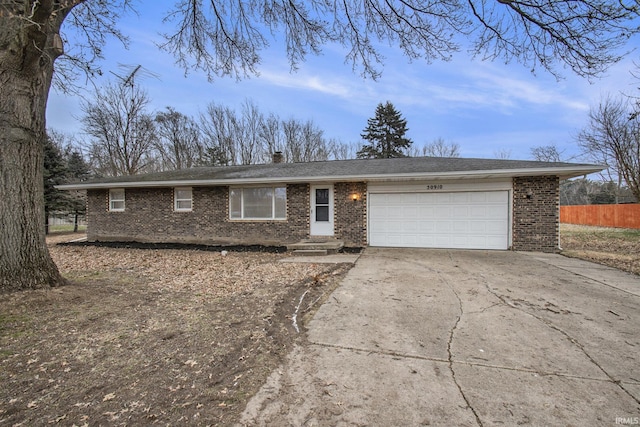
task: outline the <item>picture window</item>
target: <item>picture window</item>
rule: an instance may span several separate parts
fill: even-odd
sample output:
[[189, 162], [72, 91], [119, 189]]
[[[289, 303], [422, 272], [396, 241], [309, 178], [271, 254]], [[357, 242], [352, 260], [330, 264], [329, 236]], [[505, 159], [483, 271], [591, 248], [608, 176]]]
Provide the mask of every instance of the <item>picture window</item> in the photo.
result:
[[229, 195], [229, 213], [231, 219], [245, 219], [249, 220], [254, 219], [258, 220], [273, 219], [286, 219], [286, 187], [248, 187], [246, 188], [231, 188]]

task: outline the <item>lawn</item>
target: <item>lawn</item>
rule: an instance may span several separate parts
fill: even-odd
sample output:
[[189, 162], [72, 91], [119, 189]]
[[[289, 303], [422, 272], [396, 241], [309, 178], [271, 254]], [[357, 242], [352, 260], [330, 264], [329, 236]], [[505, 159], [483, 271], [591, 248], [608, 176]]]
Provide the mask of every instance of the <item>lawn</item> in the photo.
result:
[[566, 224], [562, 224], [560, 228], [562, 253], [567, 256], [579, 258], [614, 267], [632, 273], [640, 275], [640, 230], [634, 229], [624, 229], [597, 227]]
[[295, 330], [292, 319], [295, 313], [300, 325], [331, 292], [350, 267], [346, 265], [281, 263], [284, 254], [182, 250], [158, 250], [55, 245], [56, 241], [76, 239], [75, 234], [48, 237], [50, 252], [69, 284], [49, 291], [29, 291], [0, 296], [0, 425], [31, 426], [58, 425], [231, 425], [236, 421], [248, 398], [254, 394], [303, 334]]
[[[70, 284], [48, 291], [32, 291], [0, 295], [0, 425], [31, 426], [60, 425], [233, 425], [250, 397], [255, 393], [296, 342], [303, 342], [304, 334], [295, 330], [292, 319], [296, 313], [301, 325], [336, 287], [351, 266], [278, 262], [287, 255], [273, 253], [204, 251], [180, 249], [162, 250], [55, 245], [81, 236], [76, 234], [53, 234], [47, 238], [51, 255]], [[565, 255], [586, 259], [640, 274], [640, 230], [623, 230], [561, 225], [561, 240]]]

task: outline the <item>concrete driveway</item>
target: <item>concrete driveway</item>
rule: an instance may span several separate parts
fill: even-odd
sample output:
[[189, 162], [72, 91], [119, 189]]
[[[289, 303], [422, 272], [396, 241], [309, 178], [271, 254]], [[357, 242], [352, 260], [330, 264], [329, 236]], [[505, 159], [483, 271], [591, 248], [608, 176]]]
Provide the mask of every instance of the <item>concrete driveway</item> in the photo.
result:
[[557, 255], [490, 251], [463, 251], [367, 248], [343, 282], [308, 324], [308, 342], [297, 346], [248, 405], [241, 421], [244, 425], [347, 426], [444, 425], [448, 426], [583, 425], [640, 425], [640, 278], [620, 271]]

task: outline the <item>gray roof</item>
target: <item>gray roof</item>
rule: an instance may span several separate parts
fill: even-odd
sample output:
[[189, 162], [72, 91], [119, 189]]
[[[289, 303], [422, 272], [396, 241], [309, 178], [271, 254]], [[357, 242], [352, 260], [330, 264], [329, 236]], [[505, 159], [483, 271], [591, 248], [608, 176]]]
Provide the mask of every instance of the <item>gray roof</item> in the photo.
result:
[[365, 159], [295, 163], [277, 163], [252, 165], [210, 167], [202, 167], [130, 176], [110, 177], [57, 186], [61, 189], [80, 189], [122, 187], [144, 187], [246, 184], [343, 181], [360, 181], [377, 182], [389, 180], [410, 180], [473, 179], [524, 176], [556, 175], [563, 179], [587, 174], [603, 170], [602, 166], [587, 164], [514, 160], [457, 158], [421, 157], [386, 159]]

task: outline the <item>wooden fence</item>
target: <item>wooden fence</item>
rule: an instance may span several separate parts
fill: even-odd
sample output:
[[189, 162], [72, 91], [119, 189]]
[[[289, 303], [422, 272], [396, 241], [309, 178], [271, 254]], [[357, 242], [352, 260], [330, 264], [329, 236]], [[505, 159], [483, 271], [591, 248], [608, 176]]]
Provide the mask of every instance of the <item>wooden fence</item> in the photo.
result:
[[615, 205], [586, 205], [564, 206], [560, 206], [560, 219], [561, 223], [579, 224], [585, 225], [609, 227], [626, 228], [640, 229], [640, 204], [619, 204]]

